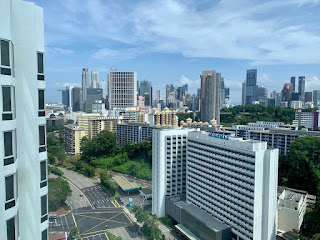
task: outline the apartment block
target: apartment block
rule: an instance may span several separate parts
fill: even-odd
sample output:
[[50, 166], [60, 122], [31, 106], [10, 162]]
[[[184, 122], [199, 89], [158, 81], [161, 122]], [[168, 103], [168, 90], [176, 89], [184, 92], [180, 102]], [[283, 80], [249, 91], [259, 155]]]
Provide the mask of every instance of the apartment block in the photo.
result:
[[0, 239], [8, 240], [23, 239], [35, 239], [48, 240], [48, 196], [47, 173], [46, 129], [45, 106], [44, 31], [43, 18], [43, 10], [31, 2], [16, 0], [1, 0], [0, 5], [0, 157], [1, 161], [0, 166]]
[[267, 150], [267, 143], [263, 142], [250, 140], [248, 141], [237, 138], [230, 138], [222, 135], [218, 136], [214, 134], [193, 131], [195, 132], [189, 132], [187, 144], [187, 172], [186, 179], [187, 183], [186, 196], [186, 203], [194, 205], [213, 216], [221, 222], [231, 227], [232, 235], [232, 239], [252, 239], [256, 240], [265, 239], [275, 239], [276, 233], [277, 187], [278, 161], [278, 149]]
[[63, 144], [65, 152], [70, 155], [80, 155], [81, 151], [80, 150], [80, 146], [82, 138], [85, 136], [85, 131], [78, 126], [74, 125], [67, 125], [65, 126], [64, 127], [64, 142]]
[[133, 142], [140, 143], [150, 137], [152, 137], [153, 129], [157, 129], [157, 127], [153, 126], [148, 125], [150, 124], [136, 123], [120, 123], [122, 124], [117, 124], [116, 128], [117, 142], [122, 146], [129, 142]]
[[92, 138], [97, 136], [101, 131], [106, 130], [115, 133], [116, 131], [117, 124], [123, 123], [122, 122], [123, 118], [121, 117], [96, 117], [98, 118], [90, 119], [89, 122], [89, 139], [93, 139]]
[[152, 109], [152, 113], [149, 114], [149, 118], [148, 120], [151, 125], [156, 125], [161, 126], [159, 125], [166, 126], [173, 126], [178, 125], [178, 117], [176, 116], [176, 112], [175, 110], [171, 111], [167, 106], [163, 111], [159, 111], [155, 108]]
[[160, 217], [165, 216], [165, 197], [183, 193], [186, 193], [186, 157], [187, 139], [188, 133], [193, 129], [154, 129], [152, 136], [152, 201], [152, 213]]

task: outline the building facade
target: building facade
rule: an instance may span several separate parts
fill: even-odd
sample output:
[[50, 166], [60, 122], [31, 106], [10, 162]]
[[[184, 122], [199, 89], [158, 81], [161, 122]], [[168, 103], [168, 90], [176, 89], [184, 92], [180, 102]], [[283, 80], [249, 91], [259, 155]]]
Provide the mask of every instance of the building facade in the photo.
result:
[[83, 68], [82, 71], [82, 108], [85, 109], [85, 105], [84, 107], [86, 101], [87, 89], [88, 88], [90, 87], [90, 83], [89, 70], [88, 68]]
[[298, 93], [300, 97], [300, 100], [303, 102], [305, 102], [305, 98], [304, 100], [305, 96], [305, 76], [299, 76], [298, 85]]
[[297, 110], [295, 115], [295, 119], [298, 123], [298, 126], [302, 126], [309, 129], [316, 130], [320, 127], [320, 111], [308, 112], [302, 112], [301, 110]]
[[109, 101], [109, 109], [133, 107], [137, 106], [137, 72], [125, 72], [111, 71], [108, 75], [108, 87], [109, 95], [108, 93]]
[[221, 103], [220, 99], [221, 87], [221, 73], [217, 73], [216, 71], [203, 71], [202, 75], [200, 75], [201, 81], [201, 121], [204, 122], [209, 122], [213, 119], [215, 119], [219, 125], [220, 123], [220, 113]]
[[106, 117], [102, 116], [100, 117], [99, 117], [92, 119], [89, 120], [89, 139], [93, 139], [92, 138], [97, 136], [101, 131], [106, 130], [112, 132], [116, 132], [116, 128], [117, 124], [122, 123], [122, 117]]
[[48, 196], [47, 173], [46, 129], [45, 106], [45, 80], [44, 57], [44, 37], [43, 10], [31, 2], [16, 0], [1, 0], [0, 5], [0, 113], [0, 157], [1, 161], [0, 168], [0, 239], [10, 240], [21, 239], [35, 239], [48, 240]]
[[147, 81], [148, 80], [144, 80], [139, 83], [139, 95], [144, 97], [145, 101], [145, 105], [148, 106], [152, 106], [153, 97], [152, 92], [152, 86], [151, 82]]
[[149, 124], [135, 123], [120, 123], [122, 124], [117, 124], [116, 129], [116, 131], [117, 141], [119, 145], [123, 146], [127, 143], [131, 142], [140, 143], [150, 137], [152, 137], [153, 129], [157, 129], [158, 127], [147, 125]]
[[278, 149], [268, 150], [266, 142], [250, 141], [245, 141], [234, 138], [229, 138], [212, 134], [197, 132], [190, 132], [188, 137], [187, 150], [187, 174], [186, 178], [187, 182], [186, 202], [194, 205], [213, 216], [220, 221], [228, 225], [232, 228], [232, 239], [252, 239], [256, 240], [265, 239], [275, 239], [276, 235], [277, 186], [278, 164]]
[[313, 90], [313, 99], [314, 105], [317, 106], [315, 107], [320, 106], [320, 90]]
[[94, 88], [98, 88], [99, 86], [99, 72], [94, 70], [92, 70], [91, 73], [91, 87]]
[[97, 103], [103, 99], [103, 93], [102, 89], [98, 88], [88, 88], [86, 89], [87, 93], [85, 105], [85, 110], [87, 113], [91, 113], [93, 110], [93, 104]]
[[160, 129], [153, 131], [152, 142], [152, 213], [160, 217], [165, 216], [165, 197], [183, 193], [186, 193], [186, 159], [187, 137], [188, 133], [193, 129]]
[[78, 126], [74, 125], [65, 125], [64, 128], [64, 142], [63, 144], [65, 152], [70, 155], [80, 155], [81, 151], [80, 150], [80, 146], [82, 138], [85, 136], [85, 131]]
[[249, 69], [251, 70], [247, 70], [246, 81], [246, 105], [252, 104], [252, 102], [257, 101], [257, 69]]

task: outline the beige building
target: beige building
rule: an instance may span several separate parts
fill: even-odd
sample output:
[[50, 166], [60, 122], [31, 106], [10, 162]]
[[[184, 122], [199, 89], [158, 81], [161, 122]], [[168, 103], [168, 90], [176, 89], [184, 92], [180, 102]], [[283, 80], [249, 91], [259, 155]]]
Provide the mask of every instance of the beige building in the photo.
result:
[[152, 109], [152, 113], [150, 114], [149, 115], [149, 121], [151, 125], [166, 126], [173, 126], [178, 125], [178, 117], [176, 116], [176, 112], [175, 110], [171, 111], [167, 106], [163, 111], [159, 111], [155, 108]]
[[123, 122], [123, 117], [96, 117], [98, 118], [90, 119], [89, 122], [89, 127], [88, 129], [89, 133], [88, 135], [89, 139], [93, 139], [92, 138], [97, 136], [101, 131], [106, 130], [110, 131], [111, 132], [116, 132], [116, 128], [117, 124], [119, 124]]
[[99, 117], [103, 117], [102, 116], [101, 114], [82, 114], [82, 115], [78, 117], [78, 126], [85, 131], [85, 136], [89, 138], [89, 121], [95, 119]]
[[85, 131], [81, 128], [79, 126], [73, 125], [68, 125], [64, 126], [64, 148], [66, 153], [70, 155], [79, 155], [80, 153], [80, 146], [81, 140], [85, 135]]

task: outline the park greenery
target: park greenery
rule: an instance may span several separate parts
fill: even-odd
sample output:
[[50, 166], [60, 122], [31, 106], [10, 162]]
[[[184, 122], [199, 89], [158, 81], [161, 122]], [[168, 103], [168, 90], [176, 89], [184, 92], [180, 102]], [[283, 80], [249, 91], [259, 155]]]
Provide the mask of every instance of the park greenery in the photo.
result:
[[189, 112], [184, 113], [178, 112], [179, 113], [176, 113], [177, 118], [178, 116], [178, 122], [182, 121], [182, 119], [185, 123], [187, 119], [190, 118], [193, 120], [191, 121], [196, 121], [196, 122], [200, 121], [200, 112], [191, 112], [187, 113]]
[[49, 166], [48, 164], [48, 170], [49, 174], [51, 173], [61, 177], [64, 175], [63, 171], [62, 171], [56, 167], [54, 166]]
[[[320, 221], [320, 138], [309, 136], [305, 136], [291, 142], [290, 151], [286, 156], [280, 154], [279, 165], [279, 185], [301, 190], [307, 191], [308, 193], [317, 197], [317, 201], [314, 209], [309, 209], [305, 216], [305, 221], [304, 225], [311, 229], [314, 223], [315, 224], [319, 225]], [[315, 232], [305, 231], [309, 235], [317, 233]]]
[[225, 108], [221, 109], [221, 124], [226, 126], [237, 125], [241, 125], [246, 124], [251, 122], [262, 121], [279, 122], [283, 122], [290, 125], [295, 118], [295, 109], [289, 108], [283, 108], [272, 105], [266, 107], [262, 105], [248, 105], [244, 106], [238, 105], [231, 108]]
[[137, 143], [131, 142], [122, 147], [117, 143], [115, 134], [105, 130], [102, 131], [90, 141], [88, 138], [84, 137], [81, 142], [81, 161], [87, 163], [96, 169], [110, 170], [126, 174], [150, 181], [152, 177], [152, 144], [150, 139], [146, 140], [141, 143]]
[[56, 211], [62, 207], [66, 209], [70, 208], [65, 203], [67, 197], [71, 195], [71, 190], [69, 185], [67, 181], [61, 178], [49, 178], [48, 181], [48, 195], [49, 195], [48, 199], [49, 211]]
[[100, 177], [101, 185], [113, 196], [115, 196], [118, 188], [118, 185], [114, 182], [111, 179], [108, 173], [108, 170], [103, 170], [102, 172], [101, 170]]
[[132, 210], [132, 211], [135, 215], [136, 218], [138, 222], [142, 224], [142, 226], [140, 229], [141, 232], [147, 240], [152, 240], [156, 239], [157, 240], [161, 240], [165, 239], [165, 235], [161, 235], [161, 232], [157, 224], [157, 220], [155, 216], [150, 216], [148, 212], [144, 211], [140, 208], [136, 206], [134, 206]]

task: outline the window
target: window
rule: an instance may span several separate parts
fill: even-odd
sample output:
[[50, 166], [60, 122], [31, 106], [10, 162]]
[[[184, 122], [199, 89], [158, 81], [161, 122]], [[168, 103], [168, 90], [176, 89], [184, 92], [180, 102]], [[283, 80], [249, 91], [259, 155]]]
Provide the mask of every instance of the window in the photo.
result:
[[2, 89], [2, 98], [3, 102], [2, 107], [3, 111], [2, 118], [4, 120], [11, 120], [15, 119], [14, 98], [14, 87], [10, 86], [3, 86]]
[[5, 177], [5, 191], [6, 195], [5, 210], [6, 210], [15, 206], [15, 182], [14, 175], [10, 175], [10, 176]]
[[48, 214], [47, 207], [47, 195], [45, 195], [41, 197], [41, 223], [42, 223], [47, 220], [48, 216], [46, 215]]
[[13, 164], [15, 162], [14, 151], [14, 140], [13, 135], [14, 137], [14, 132], [12, 131], [8, 131], [10, 132], [4, 132], [4, 163], [5, 167], [7, 165]]
[[37, 53], [38, 69], [38, 80], [45, 80], [44, 73], [44, 54], [39, 52]]
[[40, 188], [47, 186], [47, 163], [46, 161], [42, 161], [41, 163], [40, 161], [40, 170], [41, 174], [40, 181]]
[[46, 140], [45, 131], [45, 127], [46, 126], [42, 125], [40, 126], [39, 127], [39, 152], [43, 152], [46, 151]]
[[46, 230], [42, 231], [42, 236], [41, 240], [47, 240], [48, 238], [48, 229], [44, 229]]
[[8, 220], [7, 221], [7, 240], [14, 240], [18, 239], [16, 237], [16, 225], [15, 227], [16, 223], [15, 218], [15, 217]]
[[0, 74], [7, 75], [11, 75], [12, 73], [11, 69], [12, 55], [12, 44], [10, 41], [4, 40], [0, 40]]
[[44, 90], [38, 90], [38, 116], [40, 117], [44, 117], [45, 115], [45, 97]]

